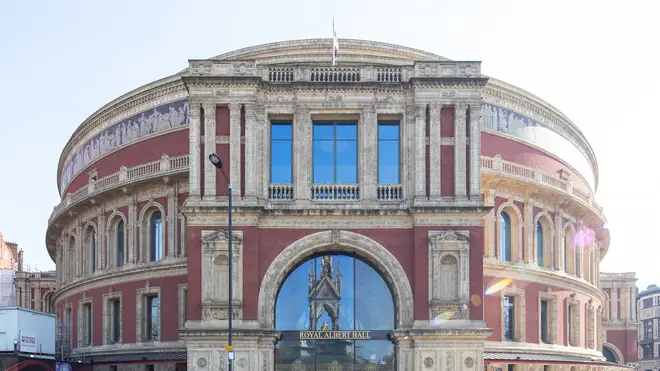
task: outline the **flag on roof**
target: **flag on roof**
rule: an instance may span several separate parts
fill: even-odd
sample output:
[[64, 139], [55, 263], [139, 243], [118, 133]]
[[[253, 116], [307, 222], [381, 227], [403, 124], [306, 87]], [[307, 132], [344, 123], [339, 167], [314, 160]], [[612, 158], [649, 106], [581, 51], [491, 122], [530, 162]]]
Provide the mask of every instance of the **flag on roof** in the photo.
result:
[[339, 48], [338, 40], [337, 37], [334, 24], [334, 17], [333, 20], [333, 44], [332, 61], [332, 65], [335, 66], [336, 64]]

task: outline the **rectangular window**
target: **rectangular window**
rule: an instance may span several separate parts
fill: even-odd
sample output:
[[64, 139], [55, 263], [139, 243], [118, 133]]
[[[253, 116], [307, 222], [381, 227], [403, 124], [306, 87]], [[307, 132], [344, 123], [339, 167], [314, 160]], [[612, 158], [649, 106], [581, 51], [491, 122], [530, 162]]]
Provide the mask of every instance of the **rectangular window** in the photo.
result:
[[541, 300], [540, 305], [540, 318], [541, 324], [540, 322], [541, 341], [544, 343], [549, 343], [548, 328], [548, 300]]
[[643, 308], [649, 308], [653, 306], [653, 298], [648, 298], [643, 300]]
[[83, 345], [91, 345], [92, 337], [92, 311], [91, 304], [83, 304], [83, 312], [82, 310], [83, 318]]
[[315, 122], [313, 126], [313, 184], [357, 184], [358, 173], [357, 166], [358, 161], [357, 154], [357, 126], [355, 122]]
[[270, 173], [270, 184], [292, 184], [293, 172], [293, 151], [292, 122], [271, 122], [271, 129], [270, 158], [271, 162]]
[[378, 184], [400, 184], [400, 136], [399, 121], [378, 121]]
[[111, 340], [115, 343], [119, 343], [121, 334], [121, 307], [119, 299], [115, 299], [110, 302], [111, 304], [112, 317], [111, 336]]
[[70, 348], [72, 344], [72, 338], [71, 334], [72, 328], [72, 308], [67, 308], [65, 314], [65, 333], [67, 334], [68, 344]]
[[159, 320], [158, 316], [159, 310], [159, 300], [158, 296], [146, 296], [146, 309], [145, 318], [146, 330], [145, 334], [147, 340], [159, 340]]
[[515, 300], [514, 296], [504, 296], [503, 316], [504, 330], [504, 337], [506, 340], [513, 341], [515, 340]]
[[652, 340], [653, 338], [653, 324], [652, 320], [647, 320], [643, 322], [644, 330], [644, 340]]
[[574, 345], [573, 342], [573, 336], [572, 332], [573, 326], [573, 311], [574, 309], [572, 305], [568, 305], [567, 318], [567, 326], [568, 342], [570, 346]]

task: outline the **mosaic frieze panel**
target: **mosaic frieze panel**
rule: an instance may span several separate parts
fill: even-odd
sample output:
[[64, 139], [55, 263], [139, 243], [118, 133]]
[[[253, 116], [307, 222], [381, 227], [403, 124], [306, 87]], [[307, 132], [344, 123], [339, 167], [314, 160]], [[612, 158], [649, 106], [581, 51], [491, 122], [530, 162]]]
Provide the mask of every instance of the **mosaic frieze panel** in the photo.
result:
[[135, 141], [164, 131], [183, 126], [188, 125], [188, 105], [187, 100], [175, 101], [135, 115], [113, 125], [94, 137], [83, 145], [79, 149], [64, 166], [60, 182], [60, 188], [63, 192], [66, 187], [83, 168], [105, 154], [114, 150], [130, 144]]

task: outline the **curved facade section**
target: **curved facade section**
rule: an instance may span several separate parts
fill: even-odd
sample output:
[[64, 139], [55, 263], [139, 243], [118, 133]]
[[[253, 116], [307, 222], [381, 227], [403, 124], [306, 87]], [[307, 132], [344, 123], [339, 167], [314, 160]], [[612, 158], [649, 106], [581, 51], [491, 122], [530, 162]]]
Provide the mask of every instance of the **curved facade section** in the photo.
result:
[[[439, 365], [467, 371], [502, 368], [521, 370], [529, 363], [556, 369], [611, 367], [604, 358], [599, 319], [605, 297], [598, 287], [599, 263], [610, 244], [603, 211], [593, 199], [598, 170], [591, 149], [577, 128], [551, 106], [520, 90], [482, 76], [479, 61], [454, 61], [410, 48], [358, 40], [343, 40], [339, 66], [329, 66], [330, 39], [289, 41], [246, 48], [206, 60], [192, 60], [185, 71], [133, 91], [106, 105], [78, 128], [62, 153], [58, 182], [64, 197], [50, 217], [46, 238], [48, 250], [57, 264], [57, 291], [53, 299], [59, 323], [69, 330], [76, 360], [93, 362], [96, 369], [150, 364], [197, 370], [226, 368], [227, 318], [233, 317], [234, 366], [246, 371], [303, 370], [307, 369], [424, 370]], [[228, 178], [232, 184], [232, 241], [229, 245]], [[222, 158], [221, 173], [206, 158], [214, 152]], [[557, 138], [576, 151], [560, 153]]]

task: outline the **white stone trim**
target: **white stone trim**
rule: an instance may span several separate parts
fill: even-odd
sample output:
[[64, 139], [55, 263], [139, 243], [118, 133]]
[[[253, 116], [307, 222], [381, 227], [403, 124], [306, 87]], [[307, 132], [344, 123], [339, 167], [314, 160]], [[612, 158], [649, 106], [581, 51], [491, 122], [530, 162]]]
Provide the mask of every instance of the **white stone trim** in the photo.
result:
[[106, 236], [107, 240], [106, 244], [107, 256], [107, 265], [104, 269], [113, 268], [117, 268], [117, 238], [116, 238], [119, 221], [123, 221], [124, 229], [124, 264], [127, 264], [128, 236], [128, 220], [124, 214], [120, 210], [116, 210], [107, 218], [106, 231]]
[[554, 223], [547, 211], [542, 211], [534, 217], [533, 228], [533, 238], [534, 244], [533, 259], [536, 264], [538, 264], [537, 248], [538, 242], [536, 231], [538, 223], [540, 222], [543, 233], [543, 268], [550, 269], [555, 269], [556, 263], [554, 260], [555, 242], [555, 232]]
[[550, 291], [544, 292], [539, 291], [538, 294], [538, 324], [539, 322], [538, 331], [539, 338], [538, 340], [539, 344], [543, 344], [541, 337], [541, 301], [544, 300], [548, 302], [547, 314], [548, 316], [548, 344], [557, 344], [558, 340], [558, 309], [559, 311], [558, 302], [558, 298], [556, 294], [552, 294]]
[[288, 274], [300, 263], [320, 251], [345, 251], [357, 254], [372, 264], [381, 273], [393, 292], [397, 317], [397, 328], [411, 328], [414, 320], [412, 289], [405, 271], [396, 258], [383, 246], [369, 237], [348, 231], [333, 230], [314, 233], [301, 238], [290, 245], [279, 254], [269, 266], [262, 280], [258, 298], [258, 321], [262, 328], [270, 329], [274, 328], [274, 317], [276, 296], [279, 288]]
[[[136, 290], [136, 342], [159, 342], [162, 338], [162, 305], [163, 305], [160, 287], [153, 287], [149, 286], [149, 282], [148, 280], [145, 287]], [[158, 334], [156, 339], [147, 339], [145, 338], [147, 322], [146, 324], [148, 306], [147, 298], [152, 295], [158, 297], [158, 309], [157, 328]]]
[[[94, 306], [93, 301], [91, 296], [87, 296], [86, 293], [83, 293], [83, 297], [78, 301], [77, 320], [77, 332], [78, 336], [77, 339], [78, 348], [88, 347], [93, 346], [94, 332]], [[86, 324], [90, 327], [90, 336], [87, 343], [85, 340], [87, 327], [85, 325], [85, 314], [83, 309], [88, 304], [90, 308], [90, 323]]]
[[[429, 265], [428, 269], [429, 289], [428, 295], [430, 304], [429, 309], [429, 318], [434, 320], [438, 315], [451, 313], [452, 318], [442, 318], [446, 319], [456, 319], [469, 320], [469, 306], [470, 302], [469, 283], [469, 231], [428, 231], [428, 243]], [[454, 262], [454, 268], [450, 272], [444, 261]]]
[[481, 197], [481, 127], [480, 123], [481, 119], [481, 102], [474, 102], [469, 104], [470, 120], [469, 126], [470, 130], [470, 159], [469, 163], [470, 181], [468, 192], [471, 199]]
[[199, 103], [189, 102], [188, 110], [189, 120], [189, 159], [190, 163], [189, 168], [189, 190], [191, 198], [197, 198], [201, 196], [201, 174], [200, 167], [201, 145], [200, 141], [201, 123], [201, 108]]
[[608, 342], [604, 342], [601, 346], [606, 347], [615, 355], [617, 364], [618, 363], [624, 363], [625, 358], [624, 357], [621, 351], [613, 344]]
[[[93, 274], [96, 269], [97, 271], [99, 267], [98, 263], [99, 257], [99, 247], [98, 228], [96, 224], [90, 220], [85, 225], [83, 228], [83, 243], [85, 247], [83, 250], [83, 258], [81, 263], [83, 266], [83, 275], [89, 275]], [[96, 241], [95, 245], [96, 253], [95, 259], [96, 261], [94, 265], [94, 272], [92, 269], [92, 254], [91, 236], [90, 229], [96, 237]]]
[[229, 161], [230, 165], [229, 177], [233, 190], [233, 197], [237, 199], [241, 199], [241, 160], [242, 156], [241, 151], [241, 104], [237, 103], [229, 103], [229, 107], [230, 143], [230, 157]]
[[[576, 300], [569, 296], [565, 300], [565, 327], [566, 345], [574, 347], [581, 347], [580, 335], [581, 319], [582, 318], [581, 313], [582, 309], [580, 305], [580, 301]], [[571, 321], [572, 326], [569, 327], [569, 307], [573, 307], [573, 317]]]
[[467, 139], [466, 135], [467, 113], [468, 106], [461, 102], [454, 105], [454, 137], [455, 141], [454, 150], [454, 168], [455, 196], [460, 198], [467, 196], [467, 160], [466, 143]]
[[203, 163], [204, 179], [203, 200], [214, 200], [216, 196], [216, 175], [217, 171], [214, 165], [208, 160], [209, 155], [216, 152], [216, 103], [206, 103], [202, 105], [204, 112], [204, 156], [202, 161]]
[[[140, 212], [138, 224], [138, 229], [140, 232], [140, 261], [154, 263], [165, 258], [167, 253], [166, 225], [167, 219], [167, 215], [163, 206], [158, 202], [152, 200], [143, 206]], [[163, 249], [161, 258], [152, 262], [150, 259], [151, 231], [150, 226], [151, 219], [156, 212], [160, 212], [161, 216], [161, 233], [162, 249]]]
[[523, 217], [517, 205], [511, 200], [507, 201], [502, 203], [497, 209], [495, 217], [497, 239], [496, 244], [496, 255], [499, 261], [503, 261], [501, 255], [502, 248], [500, 244], [501, 238], [500, 239], [501, 224], [499, 216], [504, 211], [513, 211], [508, 213], [511, 221], [511, 235], [512, 262], [521, 262], [523, 259], [523, 248], [522, 244], [523, 238]]
[[441, 147], [442, 143], [441, 132], [441, 112], [443, 105], [440, 103], [432, 103], [430, 106], [429, 129], [429, 182], [430, 188], [428, 191], [431, 199], [439, 199], [441, 196]]
[[179, 284], [178, 289], [178, 325], [179, 329], [183, 329], [187, 320], [187, 304], [188, 284]]
[[[123, 319], [124, 309], [123, 292], [119, 291], [112, 291], [103, 295], [103, 345], [122, 343], [123, 341]], [[119, 322], [120, 326], [119, 333], [119, 341], [117, 342], [113, 341], [114, 312], [112, 306], [112, 302], [115, 300], [119, 300], [120, 310], [121, 316]]]
[[[202, 296], [202, 321], [213, 321], [225, 320], [229, 318], [229, 308], [228, 286], [230, 281], [228, 272], [229, 234], [224, 230], [216, 231], [202, 231], [202, 276], [203, 276], [201, 292]], [[233, 290], [232, 305], [233, 318], [242, 319], [243, 287], [243, 231], [232, 231], [232, 277], [231, 281]]]
[[507, 287], [501, 291], [500, 314], [502, 318], [500, 332], [501, 330], [501, 341], [505, 343], [512, 342], [509, 340], [505, 339], [505, 324], [503, 319], [504, 309], [504, 296], [512, 296], [515, 298], [514, 305], [514, 342], [519, 342], [526, 343], [526, 291], [522, 288], [518, 288], [515, 283], [511, 286]]

